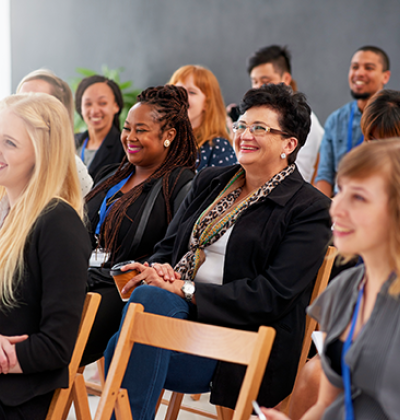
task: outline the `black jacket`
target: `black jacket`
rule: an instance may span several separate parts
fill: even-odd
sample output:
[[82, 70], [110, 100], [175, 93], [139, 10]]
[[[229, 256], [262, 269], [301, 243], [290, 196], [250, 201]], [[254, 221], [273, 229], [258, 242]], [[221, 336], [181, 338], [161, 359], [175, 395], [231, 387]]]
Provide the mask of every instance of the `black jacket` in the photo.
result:
[[[316, 275], [321, 264], [331, 235], [329, 211], [330, 199], [304, 181], [297, 169], [265, 198], [241, 214], [234, 226], [226, 247], [224, 267], [223, 285], [196, 283], [197, 321], [205, 323], [256, 331], [261, 324], [275, 327], [277, 334], [259, 396], [259, 403], [272, 408], [291, 392], [295, 377], [305, 328], [305, 309], [309, 301]], [[169, 262], [173, 267], [187, 251], [190, 235], [194, 224], [204, 209], [209, 206], [241, 166], [236, 165], [228, 168], [206, 168], [194, 179], [192, 188], [169, 227], [165, 239], [156, 246], [154, 255], [150, 258], [150, 262]], [[244, 373], [244, 367], [220, 362], [214, 375], [211, 399], [212, 403], [234, 408]]]
[[[117, 163], [120, 163], [125, 155], [120, 139], [120, 131], [113, 125], [95, 155], [88, 168], [89, 173], [94, 180], [98, 172], [106, 165]], [[88, 131], [75, 134], [75, 144], [77, 149], [80, 147], [88, 136]]]
[[[151, 190], [156, 181], [155, 180], [145, 183], [142, 193], [128, 209], [120, 227], [117, 240], [117, 251], [103, 267], [109, 268], [115, 263], [128, 260], [144, 260], [153, 253], [154, 245], [164, 237], [168, 224], [165, 198], [162, 189], [158, 195], [150, 215], [139, 246], [133, 250], [132, 243], [135, 233], [139, 225], [142, 214]], [[169, 180], [169, 186], [171, 194], [171, 198], [170, 203], [172, 212], [174, 212], [174, 206], [180, 205], [176, 201], [180, 191], [193, 179], [195, 173], [191, 170], [186, 168], [177, 168], [172, 171]], [[97, 246], [94, 234], [99, 220], [99, 210], [107, 191], [101, 191], [87, 202], [87, 206], [89, 223], [87, 227], [92, 241], [92, 245], [93, 249]], [[111, 174], [115, 171], [116, 167], [107, 168]], [[103, 172], [104, 179], [107, 175]], [[179, 174], [179, 178], [176, 182], [176, 180]]]
[[81, 220], [74, 210], [66, 202], [54, 200], [40, 216], [28, 238], [25, 250], [25, 273], [16, 291], [18, 306], [6, 312], [0, 310], [0, 334], [8, 336], [28, 334], [28, 339], [16, 345], [17, 357], [24, 374], [0, 374], [0, 400], [4, 405], [17, 406], [37, 396], [46, 394], [58, 388], [68, 386], [68, 366], [74, 347], [85, 296], [88, 260], [91, 252], [88, 234]]

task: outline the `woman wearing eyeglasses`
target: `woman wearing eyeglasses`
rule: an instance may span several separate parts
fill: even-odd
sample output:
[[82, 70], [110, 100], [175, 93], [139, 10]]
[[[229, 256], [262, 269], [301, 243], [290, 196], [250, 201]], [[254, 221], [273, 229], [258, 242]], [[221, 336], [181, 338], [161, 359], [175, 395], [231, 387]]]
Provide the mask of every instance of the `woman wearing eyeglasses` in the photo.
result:
[[[155, 252], [146, 264], [132, 264], [125, 267], [141, 271], [127, 284], [126, 289], [145, 283], [133, 291], [130, 301], [142, 303], [148, 312], [240, 329], [255, 331], [263, 324], [276, 328], [277, 334], [258, 399], [263, 405], [274, 406], [291, 392], [297, 368], [305, 326], [305, 312], [317, 272], [321, 264], [330, 236], [329, 199], [303, 180], [294, 163], [298, 150], [304, 143], [310, 127], [310, 109], [302, 93], [295, 93], [281, 83], [247, 91], [242, 104], [242, 116], [235, 127], [234, 147], [240, 164], [225, 168], [206, 168], [195, 178], [192, 188], [169, 227], [165, 238], [155, 248]], [[156, 402], [162, 388], [183, 392], [198, 393], [210, 391], [210, 383], [212, 379], [211, 403], [234, 409], [245, 369], [239, 366], [135, 345], [122, 387], [127, 388], [134, 418], [153, 419]], [[108, 367], [118, 338], [118, 332], [110, 341], [105, 354]]]

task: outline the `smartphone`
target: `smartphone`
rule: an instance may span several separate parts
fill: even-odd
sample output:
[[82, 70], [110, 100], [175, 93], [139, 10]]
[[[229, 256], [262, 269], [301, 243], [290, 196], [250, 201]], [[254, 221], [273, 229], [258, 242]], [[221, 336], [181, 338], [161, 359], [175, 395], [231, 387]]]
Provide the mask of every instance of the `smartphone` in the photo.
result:
[[258, 403], [255, 401], [252, 402], [253, 408], [254, 410], [260, 420], [267, 420], [266, 416], [263, 414]]

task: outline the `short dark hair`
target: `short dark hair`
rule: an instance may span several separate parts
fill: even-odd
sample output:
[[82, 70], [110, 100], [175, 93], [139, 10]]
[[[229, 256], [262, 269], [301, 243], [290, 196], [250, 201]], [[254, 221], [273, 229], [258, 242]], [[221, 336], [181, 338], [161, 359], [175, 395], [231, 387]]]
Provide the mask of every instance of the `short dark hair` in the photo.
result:
[[289, 134], [287, 137], [294, 137], [298, 139], [298, 144], [296, 148], [288, 157], [288, 164], [294, 163], [299, 149], [304, 145], [311, 127], [311, 107], [307, 104], [305, 95], [299, 92], [294, 92], [290, 86], [281, 83], [279, 84], [270, 84], [264, 85], [259, 88], [251, 89], [244, 95], [240, 108], [242, 114], [252, 107], [266, 107], [271, 109], [278, 113], [278, 120], [281, 130]]
[[390, 70], [390, 61], [388, 56], [385, 51], [378, 47], [372, 46], [365, 46], [360, 48], [355, 52], [362, 51], [370, 51], [380, 56], [382, 62], [383, 70], [383, 71], [387, 71]]
[[247, 63], [247, 70], [249, 75], [255, 67], [263, 64], [270, 63], [272, 64], [275, 70], [281, 74], [285, 72], [291, 73], [291, 54], [286, 46], [282, 47], [277, 45], [273, 45], [261, 48], [248, 58]]
[[86, 89], [90, 86], [96, 83], [105, 83], [109, 86], [112, 91], [114, 95], [115, 101], [119, 108], [119, 110], [114, 116], [113, 120], [113, 124], [120, 132], [120, 127], [119, 116], [122, 110], [124, 105], [122, 93], [117, 83], [112, 80], [100, 75], [95, 75], [84, 78], [80, 83], [77, 88], [75, 95], [75, 106], [76, 110], [83, 120], [81, 104], [82, 102], [82, 97]]
[[375, 138], [380, 139], [395, 137], [400, 137], [400, 91], [384, 89], [375, 94], [368, 103], [364, 110], [361, 120], [361, 128], [365, 138], [369, 140], [373, 138], [372, 132], [375, 132]]

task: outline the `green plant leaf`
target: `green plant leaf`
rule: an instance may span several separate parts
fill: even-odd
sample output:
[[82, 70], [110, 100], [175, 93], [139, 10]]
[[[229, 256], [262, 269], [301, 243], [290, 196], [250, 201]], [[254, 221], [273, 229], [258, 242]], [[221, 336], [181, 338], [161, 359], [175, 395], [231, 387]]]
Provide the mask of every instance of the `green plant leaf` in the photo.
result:
[[80, 68], [80, 67], [76, 69], [76, 72], [81, 74], [85, 76], [86, 77], [92, 76], [98, 74], [93, 70], [92, 70], [85, 68]]

